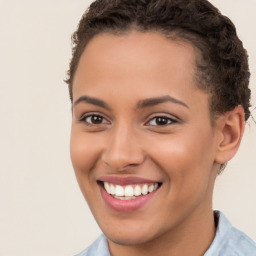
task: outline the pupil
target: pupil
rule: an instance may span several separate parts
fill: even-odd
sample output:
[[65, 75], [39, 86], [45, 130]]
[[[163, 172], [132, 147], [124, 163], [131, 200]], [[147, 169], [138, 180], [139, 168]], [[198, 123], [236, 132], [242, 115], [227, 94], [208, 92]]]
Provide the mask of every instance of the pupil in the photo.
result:
[[101, 124], [102, 122], [102, 117], [98, 116], [92, 116], [92, 123], [97, 124]]
[[156, 123], [159, 125], [166, 125], [168, 122], [169, 121], [165, 118], [163, 117], [159, 117], [156, 119]]

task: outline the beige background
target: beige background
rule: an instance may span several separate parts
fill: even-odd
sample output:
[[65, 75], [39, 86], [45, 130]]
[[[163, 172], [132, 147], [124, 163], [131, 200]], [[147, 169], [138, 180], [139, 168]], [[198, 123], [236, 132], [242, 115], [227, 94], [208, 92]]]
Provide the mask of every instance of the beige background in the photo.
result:
[[[100, 232], [80, 192], [73, 173], [69, 155], [69, 138], [71, 117], [67, 86], [63, 81], [71, 54], [70, 34], [74, 31], [81, 16], [85, 9], [91, 1], [79, 0], [50, 0], [39, 1], [31, 0], [0, 0], [0, 146], [0, 256], [60, 256], [73, 255], [86, 247], [98, 236]], [[238, 155], [229, 165], [224, 174], [218, 178], [215, 192], [214, 207], [223, 211], [237, 227], [243, 230], [256, 240], [256, 134], [256, 124], [251, 123], [248, 127]], [[235, 22], [240, 36], [249, 52], [252, 75], [251, 81], [252, 95], [252, 105], [256, 106], [256, 36], [255, 29], [256, 19], [255, 15], [256, 5], [256, 0], [212, 0], [216, 5]], [[256, 109], [254, 115], [256, 119]]]

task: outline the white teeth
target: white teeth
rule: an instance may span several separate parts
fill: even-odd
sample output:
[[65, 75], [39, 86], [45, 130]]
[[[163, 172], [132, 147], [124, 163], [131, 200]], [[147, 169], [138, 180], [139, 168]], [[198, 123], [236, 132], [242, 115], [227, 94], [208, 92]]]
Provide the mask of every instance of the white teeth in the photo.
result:
[[148, 193], [148, 185], [146, 184], [144, 184], [142, 188], [142, 194], [145, 195]]
[[110, 187], [110, 194], [114, 195], [115, 193], [115, 188], [113, 184], [111, 184]]
[[104, 187], [108, 194], [110, 194], [116, 198], [122, 200], [127, 200], [134, 199], [139, 196], [144, 195], [145, 195], [152, 192], [158, 188], [158, 183], [152, 184], [144, 184], [130, 185], [124, 186], [112, 184], [107, 182], [102, 182], [104, 183]]
[[124, 196], [126, 197], [113, 196], [116, 198], [122, 200], [129, 200], [137, 198], [133, 196], [128, 197]]
[[122, 186], [117, 185], [115, 189], [115, 195], [118, 196], [124, 196], [124, 190]]
[[130, 197], [134, 195], [132, 186], [126, 186], [124, 192], [125, 197]]
[[154, 189], [154, 185], [153, 184], [149, 186], [148, 191], [151, 193]]
[[140, 196], [141, 194], [141, 189], [139, 185], [136, 185], [134, 189], [134, 195], [136, 196]]
[[104, 183], [104, 187], [108, 194], [109, 193], [110, 194], [111, 193], [111, 189], [109, 183], [105, 182]]

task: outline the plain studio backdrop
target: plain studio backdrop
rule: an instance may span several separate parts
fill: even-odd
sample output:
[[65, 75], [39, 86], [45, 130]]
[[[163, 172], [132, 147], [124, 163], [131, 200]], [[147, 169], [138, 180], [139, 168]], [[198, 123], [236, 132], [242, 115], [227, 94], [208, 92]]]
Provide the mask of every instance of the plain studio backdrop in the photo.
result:
[[[86, 247], [100, 234], [100, 230], [94, 220], [81, 194], [75, 179], [69, 155], [69, 139], [71, 123], [71, 111], [67, 85], [63, 82], [71, 55], [71, 47], [70, 38], [72, 33], [76, 28], [81, 16], [91, 1], [79, 0], [74, 1], [68, 0], [42, 1], [22, 0], [0, 0], [0, 166], [0, 256], [64, 256], [73, 255]], [[256, 198], [256, 125], [252, 121], [247, 125], [244, 138], [239, 152], [229, 164], [224, 173], [217, 179], [214, 198], [214, 208], [222, 210], [235, 226], [243, 230], [256, 241]], [[248, 51], [250, 57], [252, 100], [252, 105], [256, 107], [256, 36], [255, 32], [256, 14], [256, 0], [211, 0], [215, 5], [236, 24], [239, 35]]]

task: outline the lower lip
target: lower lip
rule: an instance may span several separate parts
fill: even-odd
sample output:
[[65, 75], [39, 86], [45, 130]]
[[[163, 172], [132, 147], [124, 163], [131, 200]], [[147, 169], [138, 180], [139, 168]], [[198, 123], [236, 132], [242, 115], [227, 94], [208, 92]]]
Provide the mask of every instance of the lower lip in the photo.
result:
[[113, 196], [107, 193], [105, 189], [101, 186], [99, 184], [101, 194], [104, 200], [109, 207], [114, 210], [120, 212], [130, 212], [135, 211], [141, 208], [151, 200], [154, 196], [158, 190], [159, 189], [157, 189], [150, 193], [145, 195], [139, 196], [134, 199], [126, 200], [122, 200], [114, 198]]

